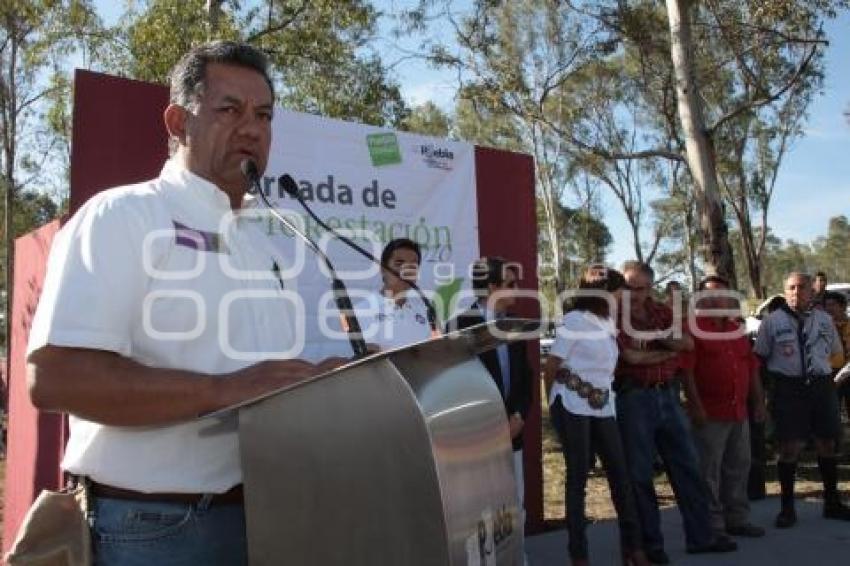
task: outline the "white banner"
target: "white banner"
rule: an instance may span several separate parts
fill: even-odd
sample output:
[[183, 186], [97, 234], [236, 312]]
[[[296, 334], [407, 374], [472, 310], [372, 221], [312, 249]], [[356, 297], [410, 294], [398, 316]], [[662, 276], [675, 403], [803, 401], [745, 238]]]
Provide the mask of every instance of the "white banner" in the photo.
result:
[[[288, 173], [297, 182], [302, 196], [319, 218], [347, 235], [379, 258], [385, 244], [394, 238], [407, 237], [419, 243], [422, 249], [422, 262], [419, 285], [427, 293], [440, 295], [438, 314], [443, 321], [453, 297], [462, 288], [469, 288], [468, 267], [479, 256], [474, 151], [474, 145], [329, 119], [277, 109], [273, 125], [273, 142], [268, 166], [263, 178], [263, 190], [277, 209], [297, 214], [308, 235], [326, 250], [341, 278], [355, 297], [381, 288], [378, 269], [341, 242], [330, 240], [297, 202], [278, 186], [278, 177]], [[328, 295], [330, 280], [319, 266], [319, 260], [308, 249], [304, 270], [297, 278], [297, 287], [306, 304], [308, 345], [323, 345], [317, 351], [309, 350], [309, 357], [351, 353], [346, 339], [338, 340], [332, 348], [311, 323], [324, 311], [330, 318], [336, 315]], [[295, 257], [296, 239], [279, 222], [270, 219], [266, 224], [267, 233], [278, 241], [289, 257]]]

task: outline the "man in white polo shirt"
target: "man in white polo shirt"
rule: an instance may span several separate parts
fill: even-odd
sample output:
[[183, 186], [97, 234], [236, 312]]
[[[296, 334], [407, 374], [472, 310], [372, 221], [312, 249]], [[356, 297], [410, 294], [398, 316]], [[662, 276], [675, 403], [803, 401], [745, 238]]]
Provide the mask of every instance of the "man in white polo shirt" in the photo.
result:
[[[385, 247], [381, 255], [380, 262], [383, 285], [380, 291], [369, 294], [357, 304], [356, 309], [365, 340], [385, 350], [397, 348], [426, 340], [433, 336], [428, 317], [428, 306], [410, 284], [416, 282], [421, 262], [421, 249], [417, 243], [407, 238], [398, 238], [390, 241]], [[386, 268], [395, 270], [401, 277], [392, 274]]]
[[338, 359], [316, 364], [297, 359], [301, 336], [296, 327], [298, 309], [289, 267], [253, 222], [240, 222], [242, 200], [249, 185], [239, 168], [245, 159], [252, 159], [263, 172], [269, 154], [274, 97], [265, 55], [248, 45], [218, 41], [192, 49], [175, 67], [171, 76], [171, 101], [163, 116], [174, 152], [156, 180], [104, 191], [89, 200], [61, 230], [50, 253], [47, 276], [30, 335], [28, 365], [31, 400], [40, 409], [71, 414], [71, 432], [63, 464], [65, 470], [90, 482], [92, 496], [92, 538], [97, 564], [242, 564], [247, 563], [238, 440], [234, 420], [195, 418], [325, 371], [341, 363]]

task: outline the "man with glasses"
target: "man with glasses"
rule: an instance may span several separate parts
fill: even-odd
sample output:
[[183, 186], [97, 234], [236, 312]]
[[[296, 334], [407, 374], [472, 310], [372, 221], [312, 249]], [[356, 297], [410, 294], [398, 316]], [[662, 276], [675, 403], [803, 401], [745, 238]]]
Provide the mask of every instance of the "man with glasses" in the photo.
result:
[[[655, 272], [646, 264], [634, 261], [625, 263], [623, 273], [628, 287], [621, 302], [618, 324], [618, 338], [620, 358], [616, 373], [618, 400], [618, 418], [642, 527], [644, 548], [650, 561], [657, 564], [669, 564], [660, 525], [660, 517], [654, 483], [654, 461], [657, 453], [664, 463], [682, 516], [688, 553], [730, 552], [737, 549], [736, 543], [724, 535], [715, 533], [711, 526], [708, 501], [708, 491], [699, 469], [697, 455], [684, 412], [680, 404], [678, 382], [674, 378], [681, 365], [679, 357], [681, 352], [693, 350], [694, 344], [670, 308], [654, 300], [650, 295]], [[692, 382], [684, 379], [687, 399], [702, 411]]]
[[841, 502], [837, 488], [837, 468], [836, 447], [840, 432], [839, 404], [832, 376], [830, 357], [843, 351], [841, 341], [829, 315], [819, 308], [812, 308], [812, 281], [809, 275], [793, 271], [786, 279], [784, 285], [785, 304], [765, 318], [760, 326], [754, 346], [755, 353], [762, 358], [774, 381], [772, 409], [775, 423], [775, 437], [779, 444], [779, 456], [777, 468], [781, 489], [781, 509], [774, 524], [779, 528], [793, 527], [797, 519], [794, 503], [794, 488], [797, 463], [801, 449], [811, 434], [814, 439], [824, 491], [823, 517], [831, 519], [850, 520], [850, 509]]

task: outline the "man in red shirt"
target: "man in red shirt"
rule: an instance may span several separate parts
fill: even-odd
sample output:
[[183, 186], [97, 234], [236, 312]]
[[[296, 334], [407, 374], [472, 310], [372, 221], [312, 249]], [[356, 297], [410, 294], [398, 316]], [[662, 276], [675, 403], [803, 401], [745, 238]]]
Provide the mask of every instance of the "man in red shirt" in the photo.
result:
[[[681, 364], [680, 353], [693, 349], [693, 343], [689, 335], [681, 331], [681, 324], [669, 307], [654, 300], [650, 294], [655, 273], [647, 264], [639, 262], [626, 262], [623, 271], [628, 290], [623, 294], [618, 325], [618, 341], [620, 356], [616, 372], [616, 410], [641, 524], [644, 546], [647, 557], [653, 564], [666, 564], [670, 561], [665, 551], [654, 481], [654, 464], [657, 453], [665, 465], [681, 513], [688, 553], [733, 552], [738, 546], [725, 535], [712, 531], [709, 509], [709, 495], [698, 464], [698, 456], [679, 397], [679, 381], [676, 377]], [[685, 377], [682, 382], [689, 400], [696, 396], [694, 385]]]
[[703, 292], [696, 305], [696, 317], [691, 326], [694, 349], [685, 356], [684, 370], [695, 383], [698, 395], [690, 407], [697, 447], [700, 453], [701, 468], [710, 492], [709, 503], [712, 527], [717, 532], [725, 532], [733, 536], [760, 537], [764, 535], [764, 529], [750, 523], [747, 484], [750, 465], [750, 446], [747, 402], [753, 400], [755, 422], [763, 422], [765, 414], [764, 397], [759, 376], [759, 363], [752, 350], [740, 321], [726, 316], [735, 313], [734, 299], [722, 293], [729, 291], [728, 281], [715, 275], [704, 278], [698, 289]]

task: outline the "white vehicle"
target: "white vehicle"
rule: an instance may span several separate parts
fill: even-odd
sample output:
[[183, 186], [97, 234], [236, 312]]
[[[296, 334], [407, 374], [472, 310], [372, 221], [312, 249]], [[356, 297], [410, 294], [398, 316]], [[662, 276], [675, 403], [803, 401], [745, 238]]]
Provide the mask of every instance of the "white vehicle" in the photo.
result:
[[826, 288], [827, 291], [835, 292], [843, 294], [847, 298], [848, 304], [848, 315], [850, 315], [850, 283], [836, 283], [834, 284], [828, 284]]
[[827, 291], [832, 291], [836, 293], [840, 293], [846, 297], [849, 302], [850, 300], [850, 283], [831, 283], [825, 287]]
[[757, 333], [762, 320], [768, 313], [768, 306], [776, 299], [785, 297], [781, 294], [775, 294], [764, 301], [756, 308], [753, 314], [745, 318], [746, 331], [749, 336], [754, 337]]

